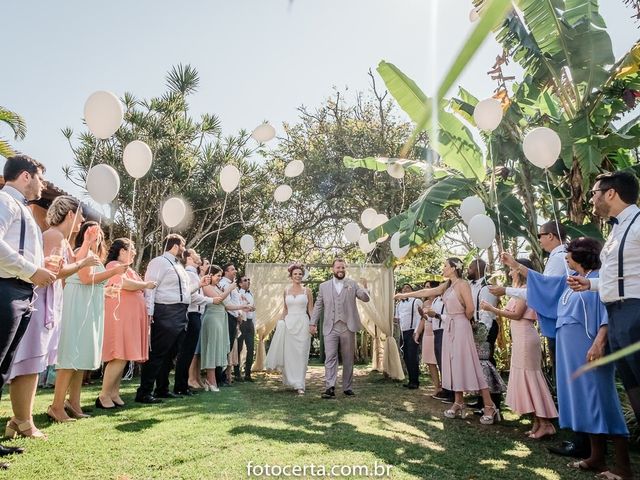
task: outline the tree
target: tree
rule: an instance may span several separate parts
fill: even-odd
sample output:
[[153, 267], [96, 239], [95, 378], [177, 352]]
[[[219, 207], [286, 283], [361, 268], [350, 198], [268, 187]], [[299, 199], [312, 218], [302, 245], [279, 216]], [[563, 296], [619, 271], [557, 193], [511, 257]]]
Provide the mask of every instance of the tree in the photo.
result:
[[[18, 114], [9, 110], [4, 107], [0, 106], [0, 124], [6, 124], [13, 132], [14, 140], [22, 140], [26, 135], [27, 128], [25, 120]], [[7, 158], [16, 154], [15, 150], [11, 146], [9, 142], [0, 137], [0, 155], [1, 155]]]
[[[251, 227], [255, 222], [254, 209], [248, 209], [247, 205], [260, 206], [264, 201], [260, 169], [247, 159], [256, 150], [249, 146], [249, 135], [243, 130], [235, 136], [222, 137], [219, 118], [212, 114], [204, 114], [196, 119], [189, 115], [189, 96], [197, 91], [199, 83], [198, 72], [189, 65], [179, 65], [170, 70], [166, 78], [167, 92], [160, 96], [146, 100], [137, 99], [133, 94], [126, 92], [122, 100], [126, 110], [123, 124], [112, 138], [98, 142], [90, 133], [80, 133], [78, 147], [72, 144], [73, 131], [68, 128], [63, 130], [74, 155], [74, 164], [65, 168], [66, 176], [83, 189], [87, 172], [91, 164], [106, 163], [115, 168], [121, 179], [120, 194], [111, 207], [112, 217], [111, 238], [131, 235], [138, 247], [137, 267], [162, 251], [162, 239], [169, 230], [162, 223], [159, 213], [162, 202], [173, 194], [182, 197], [190, 207], [187, 220], [173, 230], [184, 235], [190, 247], [196, 248], [206, 257], [210, 256], [217, 241], [215, 261], [238, 260], [241, 256], [236, 240], [244, 233], [251, 233]], [[136, 183], [136, 198], [133, 204], [134, 181], [126, 172], [122, 163], [122, 155], [125, 145], [136, 139], [146, 142], [152, 150], [154, 159], [150, 172]], [[241, 189], [226, 196], [219, 186], [219, 171], [227, 164], [235, 164], [242, 173]]]
[[[266, 152], [265, 174], [272, 191], [279, 184], [290, 182], [294, 191], [292, 198], [284, 204], [270, 203], [260, 217], [266, 220], [261, 226], [259, 235], [271, 241], [260, 257], [263, 261], [280, 262], [296, 258], [308, 261], [326, 261], [328, 255], [340, 254], [355, 260], [362, 260], [363, 256], [355, 245], [347, 245], [342, 238], [344, 225], [352, 221], [359, 222], [362, 211], [369, 206], [389, 216], [395, 216], [416, 199], [423, 186], [422, 170], [408, 172], [402, 181], [392, 178], [384, 171], [353, 170], [344, 166], [343, 157], [382, 156], [393, 157], [400, 149], [411, 131], [411, 126], [396, 115], [393, 103], [386, 98], [386, 94], [379, 94], [373, 81], [369, 95], [357, 94], [354, 105], [348, 105], [339, 91], [314, 111], [303, 106], [299, 108], [300, 120], [297, 124], [284, 124], [285, 136], [274, 151]], [[291, 180], [284, 178], [283, 169], [287, 162], [298, 158], [305, 163], [304, 174]], [[378, 245], [371, 257], [374, 262], [384, 261], [390, 255], [387, 243]], [[424, 138], [415, 149], [416, 153], [425, 148]]]

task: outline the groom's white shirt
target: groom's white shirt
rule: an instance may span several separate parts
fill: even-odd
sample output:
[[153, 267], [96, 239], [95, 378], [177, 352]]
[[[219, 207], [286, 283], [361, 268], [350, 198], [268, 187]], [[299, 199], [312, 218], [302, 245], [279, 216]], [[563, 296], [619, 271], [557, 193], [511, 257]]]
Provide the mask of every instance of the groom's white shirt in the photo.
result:
[[333, 277], [333, 283], [334, 289], [339, 296], [344, 286], [344, 279], [340, 280], [335, 277]]

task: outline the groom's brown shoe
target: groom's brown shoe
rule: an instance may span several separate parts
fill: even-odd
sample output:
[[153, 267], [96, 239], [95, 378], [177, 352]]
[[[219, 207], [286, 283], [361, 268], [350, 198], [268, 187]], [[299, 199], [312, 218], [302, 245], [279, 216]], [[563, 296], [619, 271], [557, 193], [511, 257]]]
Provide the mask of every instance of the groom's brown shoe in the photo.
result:
[[326, 399], [336, 398], [335, 397], [335, 387], [331, 387], [327, 389], [321, 394], [321, 398]]

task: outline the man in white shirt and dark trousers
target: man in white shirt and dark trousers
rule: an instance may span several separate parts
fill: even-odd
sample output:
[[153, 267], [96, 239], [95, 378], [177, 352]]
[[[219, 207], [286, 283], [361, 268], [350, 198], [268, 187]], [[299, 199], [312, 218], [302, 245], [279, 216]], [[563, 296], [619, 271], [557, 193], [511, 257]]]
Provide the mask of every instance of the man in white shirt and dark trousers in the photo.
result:
[[191, 302], [188, 307], [187, 314], [188, 322], [184, 338], [178, 352], [176, 359], [174, 389], [174, 394], [189, 396], [193, 395], [193, 391], [188, 387], [189, 368], [193, 358], [200, 335], [202, 315], [206, 306], [213, 302], [212, 298], [204, 296], [202, 292], [202, 283], [197, 268], [201, 263], [201, 258], [194, 249], [185, 249], [183, 256], [183, 260], [190, 283]]
[[[474, 313], [473, 322], [485, 325], [488, 333], [486, 341], [489, 343], [489, 361], [496, 367], [495, 355], [495, 345], [499, 332], [499, 325], [494, 313], [485, 311], [480, 309], [481, 302], [485, 301], [491, 305], [496, 307], [498, 301], [497, 297], [491, 293], [486, 278], [486, 262], [480, 258], [475, 258], [470, 263], [467, 270], [467, 276], [471, 290], [472, 297], [474, 304]], [[475, 403], [470, 406], [475, 409], [475, 413], [482, 415], [484, 404], [480, 395]], [[496, 407], [500, 409], [502, 395], [498, 393], [490, 393]]]
[[[238, 342], [238, 358], [240, 359], [244, 343], [247, 349], [244, 373], [244, 381], [254, 382], [251, 376], [251, 370], [254, 358], [255, 324], [255, 303], [253, 295], [250, 290], [251, 286], [251, 279], [245, 275], [240, 278], [238, 293], [243, 304], [249, 305], [254, 309], [245, 313], [246, 316], [244, 321], [240, 323], [240, 335], [237, 340]], [[240, 363], [234, 367], [234, 373], [236, 380], [241, 380]]]
[[[640, 341], [640, 210], [637, 205], [639, 194], [638, 180], [631, 172], [625, 171], [616, 172], [599, 175], [591, 191], [593, 209], [593, 213], [603, 218], [609, 218], [608, 223], [613, 226], [600, 254], [602, 264], [598, 279], [587, 279], [583, 277], [570, 277], [569, 284], [574, 290], [581, 291], [589, 289], [599, 291], [601, 300], [606, 305], [608, 316], [608, 341], [612, 354]], [[617, 360], [616, 365], [637, 421], [640, 422], [640, 352], [636, 351]]]
[[[241, 311], [236, 310], [231, 311], [227, 311], [227, 315], [229, 332], [230, 352], [233, 348], [233, 344], [236, 338], [238, 323], [243, 319]], [[235, 267], [231, 262], [223, 266], [223, 276], [218, 284], [220, 289], [224, 291], [227, 286], [235, 282], [237, 271]], [[216, 380], [219, 386], [231, 386], [226, 377], [222, 373], [222, 368], [218, 367], [216, 369]], [[242, 303], [237, 289], [232, 291], [228, 298], [230, 304], [237, 305]]]
[[165, 247], [165, 254], [151, 260], [145, 274], [145, 281], [157, 281], [157, 288], [145, 290], [147, 310], [151, 320], [150, 352], [148, 361], [142, 364], [140, 384], [135, 401], [141, 403], [161, 403], [160, 398], [181, 398], [169, 390], [169, 374], [171, 367], [173, 353], [177, 353], [178, 347], [184, 338], [187, 321], [187, 310], [191, 301], [190, 282], [188, 274], [179, 260], [182, 256], [186, 245], [185, 239], [177, 234], [168, 234], [164, 241]]
[[[7, 158], [3, 172], [5, 186], [0, 192], [0, 390], [8, 378], [8, 372], [16, 349], [27, 328], [31, 316], [34, 286], [48, 286], [56, 280], [55, 265], [50, 266], [51, 270], [45, 269], [41, 232], [33, 217], [31, 210], [27, 206], [28, 202], [39, 199], [45, 186], [43, 176], [45, 169], [42, 164], [24, 154]], [[23, 448], [0, 446], [0, 457], [15, 453], [22, 453]], [[0, 469], [8, 469], [8, 464], [0, 462]]]
[[[408, 375], [408, 383], [402, 386], [411, 389], [415, 389], [419, 388], [419, 375], [420, 345], [414, 338], [414, 333], [421, 320], [421, 315], [420, 310], [422, 306], [422, 302], [420, 299], [412, 298], [400, 300], [396, 305], [395, 316], [399, 323], [402, 334], [402, 338], [401, 347]], [[413, 291], [411, 284], [404, 284], [401, 291], [403, 293], [407, 293]]]

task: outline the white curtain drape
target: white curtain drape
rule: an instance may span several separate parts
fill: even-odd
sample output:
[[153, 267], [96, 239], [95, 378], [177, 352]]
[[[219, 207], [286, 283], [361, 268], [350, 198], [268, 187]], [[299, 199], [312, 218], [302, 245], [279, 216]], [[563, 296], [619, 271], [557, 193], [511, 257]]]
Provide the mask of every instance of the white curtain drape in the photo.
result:
[[[373, 336], [373, 368], [386, 374], [392, 378], [402, 380], [404, 376], [397, 346], [392, 334], [393, 324], [393, 307], [394, 279], [392, 269], [378, 264], [347, 266], [347, 276], [359, 282], [361, 278], [366, 278], [371, 298], [370, 302], [357, 301], [358, 308], [364, 328]], [[246, 265], [246, 275], [250, 277], [256, 306], [256, 330], [259, 340], [256, 350], [256, 357], [252, 370], [256, 371], [264, 370], [265, 350], [265, 340], [275, 327], [282, 314], [284, 289], [290, 283], [286, 264], [262, 264], [250, 263]]]

